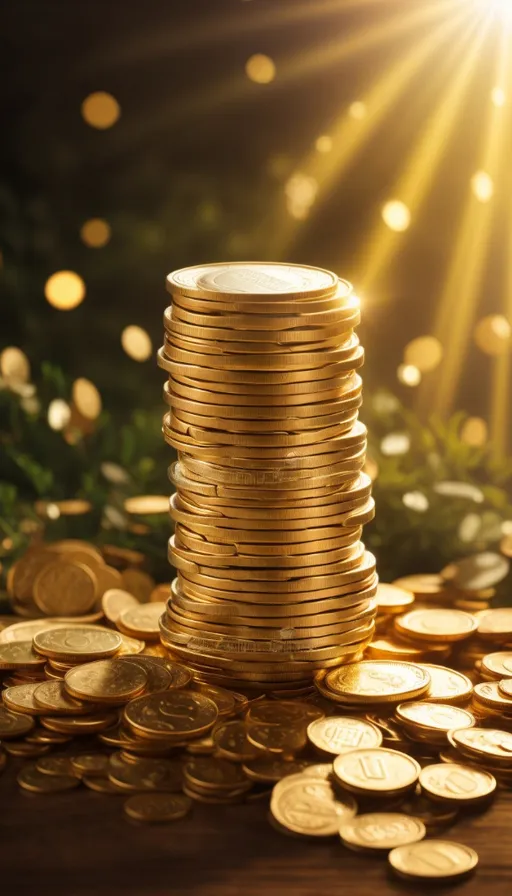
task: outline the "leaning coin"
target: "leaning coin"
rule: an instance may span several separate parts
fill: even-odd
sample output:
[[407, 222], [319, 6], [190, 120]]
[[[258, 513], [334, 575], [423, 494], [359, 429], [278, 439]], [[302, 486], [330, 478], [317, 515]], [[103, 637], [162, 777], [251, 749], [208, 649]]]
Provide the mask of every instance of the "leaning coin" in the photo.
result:
[[378, 812], [360, 815], [340, 825], [339, 834], [344, 845], [357, 851], [388, 851], [398, 846], [416, 842], [423, 839], [427, 832], [424, 824], [419, 818], [397, 813], [390, 813]]
[[11, 643], [0, 644], [0, 670], [28, 670], [36, 669], [44, 665], [45, 659], [33, 649], [31, 641], [16, 641]]
[[419, 781], [423, 793], [432, 799], [467, 805], [483, 802], [493, 794], [496, 789], [496, 780], [493, 775], [486, 771], [477, 769], [468, 765], [441, 762], [441, 763], [424, 767], [420, 772]]
[[22, 737], [29, 733], [34, 727], [34, 720], [28, 715], [10, 711], [4, 706], [0, 706], [0, 740], [15, 739]]
[[139, 794], [131, 797], [125, 802], [123, 807], [126, 814], [131, 818], [141, 822], [154, 823], [174, 821], [183, 817], [189, 812], [192, 806], [192, 800], [183, 794], [154, 793], [156, 794]]
[[422, 879], [426, 880], [451, 881], [465, 876], [472, 872], [478, 863], [478, 855], [474, 850], [464, 845], [449, 841], [437, 840], [427, 840], [416, 843], [398, 847], [390, 852], [388, 859], [390, 865], [399, 876], [408, 879]]
[[96, 708], [89, 703], [85, 703], [74, 698], [68, 693], [62, 681], [53, 680], [42, 682], [34, 691], [33, 696], [36, 705], [40, 706], [42, 710], [49, 712], [53, 715], [72, 715], [87, 714]]
[[340, 824], [355, 815], [357, 808], [354, 800], [349, 796], [339, 798], [335, 795], [329, 782], [318, 777], [308, 776], [305, 772], [282, 779], [274, 788], [271, 800], [271, 813], [275, 820], [285, 829], [306, 836], [318, 837], [333, 836], [338, 832]]
[[25, 766], [19, 773], [17, 779], [18, 782], [23, 789], [36, 793], [48, 793], [68, 790], [76, 787], [80, 784], [80, 780], [77, 776], [71, 775], [59, 775], [47, 774], [39, 770], [35, 763]]
[[325, 753], [336, 755], [363, 747], [379, 747], [382, 743], [382, 734], [377, 727], [363, 720], [346, 716], [332, 716], [313, 721], [307, 728], [307, 735], [310, 742], [318, 749]]
[[487, 760], [499, 763], [507, 768], [512, 767], [512, 733], [497, 729], [478, 727], [458, 730], [449, 732], [448, 739], [451, 744], [469, 758], [482, 761]]

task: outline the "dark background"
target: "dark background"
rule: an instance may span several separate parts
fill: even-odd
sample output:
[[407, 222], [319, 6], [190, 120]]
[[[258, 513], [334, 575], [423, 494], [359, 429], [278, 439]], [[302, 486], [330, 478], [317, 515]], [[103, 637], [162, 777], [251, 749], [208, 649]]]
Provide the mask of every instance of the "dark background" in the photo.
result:
[[[206, 261], [276, 258], [279, 230], [287, 216], [283, 183], [322, 135], [422, 34], [422, 28], [370, 45], [368, 50], [313, 69], [300, 65], [316, 46], [319, 60], [358, 31], [428, 4], [427, 0], [360, 0], [359, 4], [309, 0], [128, 0], [122, 3], [111, 0], [18, 0], [3, 5], [0, 15], [2, 40], [0, 90], [2, 132], [0, 152], [1, 343], [19, 345], [28, 353], [33, 369], [48, 358], [73, 376], [86, 375], [97, 384], [111, 413], [123, 415], [133, 403], [158, 405], [162, 378], [151, 361], [136, 365], [120, 349], [121, 328], [135, 322], [150, 331], [155, 348], [160, 344], [165, 274], [173, 268]], [[366, 384], [388, 384], [409, 402], [412, 393], [395, 380], [407, 340], [430, 331], [482, 138], [481, 127], [492, 84], [492, 53], [483, 53], [456, 130], [427, 200], [382, 277], [363, 300], [361, 336], [367, 351]], [[295, 222], [294, 237], [282, 254], [287, 260], [326, 266], [358, 283], [365, 242], [426, 118], [443, 96], [444, 82], [437, 72], [446, 48], [441, 48], [411, 82], [403, 96], [305, 222]], [[508, 240], [504, 204], [497, 205], [477, 316], [501, 311], [507, 287], [504, 268]], [[471, 346], [456, 403], [469, 412], [488, 416], [491, 361]], [[47, 277], [58, 269], [76, 270], [86, 281], [88, 295], [80, 307], [65, 314], [50, 307], [42, 294]], [[121, 104], [121, 119], [104, 132], [87, 126], [79, 113], [82, 100], [95, 89], [111, 92]], [[89, 217], [103, 217], [112, 225], [112, 241], [103, 249], [88, 249], [79, 238], [80, 225]], [[243, 71], [248, 56], [261, 52], [274, 58], [277, 78], [268, 86], [251, 83]], [[512, 175], [509, 169], [498, 193], [510, 196]]]

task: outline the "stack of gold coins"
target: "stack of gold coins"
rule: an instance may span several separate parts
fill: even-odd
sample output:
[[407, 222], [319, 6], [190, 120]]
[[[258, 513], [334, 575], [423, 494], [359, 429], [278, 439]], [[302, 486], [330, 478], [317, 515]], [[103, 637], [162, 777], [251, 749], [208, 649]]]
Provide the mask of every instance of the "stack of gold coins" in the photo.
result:
[[258, 263], [227, 263], [179, 270], [169, 275], [166, 283], [174, 303], [164, 313], [165, 337], [158, 364], [170, 375], [163, 392], [170, 409], [163, 423], [165, 440], [179, 452], [170, 474], [177, 490], [171, 499], [171, 513], [177, 528], [170, 542], [169, 559], [178, 571], [161, 625], [161, 640], [202, 678], [218, 684], [253, 685], [296, 693], [310, 685], [314, 670], [354, 660], [368, 643], [374, 628], [376, 584], [375, 559], [361, 544], [362, 526], [374, 516], [370, 479], [362, 472], [366, 448], [366, 428], [358, 420], [362, 383], [357, 371], [363, 362], [363, 351], [353, 330], [360, 320], [359, 306], [350, 285], [329, 271], [293, 265]]

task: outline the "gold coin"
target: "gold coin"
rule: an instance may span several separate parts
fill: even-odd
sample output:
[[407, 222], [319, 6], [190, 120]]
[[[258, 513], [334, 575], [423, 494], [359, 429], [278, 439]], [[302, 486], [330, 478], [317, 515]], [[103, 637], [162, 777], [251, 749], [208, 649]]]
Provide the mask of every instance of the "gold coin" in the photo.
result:
[[305, 773], [285, 777], [274, 786], [271, 799], [271, 813], [275, 820], [285, 829], [304, 836], [321, 837], [336, 835], [341, 824], [354, 816], [357, 810], [356, 804], [350, 796], [336, 797], [328, 781], [316, 776], [309, 776]]
[[218, 717], [221, 718], [234, 714], [235, 710], [235, 698], [229, 691], [221, 687], [215, 685], [203, 683], [194, 683], [194, 691], [202, 694], [211, 700], [216, 705], [218, 712]]
[[432, 799], [461, 803], [465, 805], [480, 802], [488, 798], [496, 790], [496, 780], [493, 775], [486, 771], [477, 769], [468, 765], [441, 762], [441, 763], [427, 766], [421, 770], [419, 780], [423, 793]]
[[62, 660], [82, 660], [111, 656], [119, 649], [122, 643], [121, 637], [117, 633], [104, 628], [89, 626], [78, 626], [74, 627], [54, 628], [37, 633], [34, 637], [34, 648], [40, 653], [53, 659]]
[[115, 545], [106, 544], [102, 546], [102, 554], [105, 562], [117, 567], [122, 568], [129, 566], [141, 566], [145, 561], [145, 555], [139, 551]]
[[138, 696], [145, 688], [148, 682], [148, 676], [144, 668], [135, 661], [131, 663], [123, 659], [113, 660], [106, 659], [77, 666], [66, 673], [64, 681], [65, 687], [70, 695], [81, 700], [107, 704], [120, 705]]
[[413, 604], [415, 598], [413, 593], [395, 585], [379, 582], [376, 598], [379, 611], [388, 613], [403, 612], [403, 610]]
[[80, 784], [80, 780], [77, 776], [71, 775], [61, 775], [47, 774], [40, 771], [34, 763], [25, 766], [18, 774], [17, 779], [20, 786], [24, 789], [34, 793], [50, 793], [63, 791], [72, 789], [76, 787]]
[[379, 747], [382, 742], [382, 735], [378, 728], [372, 724], [363, 720], [346, 716], [332, 716], [316, 720], [308, 725], [307, 734], [309, 741], [318, 749], [328, 754], [336, 755], [360, 748]]
[[11, 711], [4, 706], [0, 706], [0, 740], [14, 739], [25, 736], [34, 728], [34, 721], [30, 716], [17, 713]]
[[324, 680], [325, 687], [338, 699], [350, 703], [380, 703], [420, 696], [427, 690], [431, 678], [425, 670], [411, 663], [370, 660], [339, 667], [327, 673]]
[[106, 591], [113, 589], [119, 589], [122, 584], [121, 576], [118, 570], [113, 567], [109, 566], [102, 560], [101, 563], [94, 564], [84, 561], [84, 563], [96, 578], [96, 597], [101, 598]]
[[65, 734], [69, 734], [73, 736], [88, 735], [108, 729], [116, 723], [118, 716], [114, 713], [107, 713], [105, 712], [77, 717], [65, 716], [44, 716], [41, 720], [41, 724], [50, 730]]
[[43, 666], [45, 662], [44, 657], [34, 651], [32, 645], [32, 641], [17, 641], [10, 643], [0, 644], [0, 670], [32, 669], [36, 669]]
[[306, 726], [317, 719], [321, 719], [325, 714], [323, 710], [314, 704], [303, 701], [261, 700], [252, 704], [249, 708], [246, 718], [248, 724], [256, 723], [273, 724], [284, 726], [298, 724]]
[[169, 510], [169, 497], [161, 495], [144, 495], [127, 498], [124, 503], [124, 508], [127, 513], [131, 514], [144, 515], [167, 514]]
[[379, 796], [404, 792], [411, 789], [416, 784], [421, 769], [416, 760], [404, 753], [381, 747], [382, 748], [360, 749], [336, 756], [333, 765], [333, 771], [336, 778], [342, 786], [351, 792]]
[[222, 758], [237, 762], [245, 762], [255, 757], [258, 751], [250, 743], [247, 738], [246, 728], [244, 722], [240, 720], [235, 720], [218, 724], [215, 728], [212, 735], [212, 744]]
[[416, 598], [431, 599], [437, 597], [445, 592], [446, 588], [444, 581], [440, 575], [430, 574], [417, 574], [399, 578], [393, 581], [393, 585], [413, 593]]
[[449, 733], [448, 738], [451, 744], [469, 758], [479, 760], [488, 759], [505, 767], [512, 767], [512, 733], [503, 730], [479, 727], [467, 729], [455, 730]]
[[469, 711], [447, 704], [425, 702], [421, 701], [417, 702], [400, 703], [396, 708], [395, 713], [398, 720], [415, 730], [441, 732], [447, 732], [453, 729], [473, 727], [476, 721], [474, 716]]
[[512, 712], [512, 699], [504, 694], [500, 688], [500, 682], [496, 681], [475, 684], [473, 691], [473, 702], [475, 705], [487, 707], [505, 714]]
[[76, 756], [72, 756], [70, 760], [74, 773], [81, 777], [88, 776], [106, 776], [108, 771], [109, 763], [109, 759], [108, 755], [100, 753], [84, 753]]
[[148, 675], [150, 665], [162, 667], [170, 675], [171, 679], [168, 689], [181, 689], [186, 687], [192, 681], [192, 673], [187, 667], [164, 657], [145, 654], [136, 657], [141, 660]]
[[[212, 300], [220, 294], [224, 298], [232, 298], [239, 302], [250, 302], [249, 307], [257, 307], [263, 296], [270, 296], [278, 305], [278, 296], [292, 297], [296, 299], [322, 297], [329, 297], [335, 293], [339, 282], [337, 275], [327, 270], [310, 267], [277, 263], [255, 262], [231, 262], [184, 268], [173, 272], [167, 276], [167, 290], [173, 294]], [[351, 286], [342, 281], [348, 296]]]
[[512, 701], [512, 679], [504, 679], [498, 682], [498, 687], [499, 693], [504, 697]]
[[[308, 760], [296, 759], [284, 759], [279, 756], [264, 756], [257, 757], [243, 763], [243, 769], [247, 777], [254, 781], [262, 783], [276, 783], [289, 775], [306, 772], [310, 775], [319, 776], [318, 766], [311, 766]], [[332, 765], [326, 765], [330, 774], [332, 770]], [[327, 774], [322, 777], [328, 778]]]
[[8, 754], [18, 758], [33, 758], [41, 756], [49, 752], [51, 748], [49, 744], [39, 743], [34, 743], [23, 741], [15, 741], [11, 742], [3, 743], [3, 748]]
[[150, 593], [149, 598], [149, 602], [166, 602], [170, 596], [171, 591], [170, 588], [170, 583], [165, 583], [157, 584]]
[[55, 560], [55, 556], [47, 550], [40, 548], [35, 548], [27, 550], [23, 556], [18, 559], [12, 568], [12, 572], [9, 578], [9, 591], [12, 597], [23, 603], [31, 601], [34, 589], [34, 583], [40, 571], [47, 565]]
[[[127, 591], [134, 595], [138, 601], [144, 603], [150, 600], [155, 587], [155, 581], [149, 574], [138, 568], [128, 568], [122, 571], [122, 582]], [[169, 510], [169, 503], [167, 498], [167, 514]]]
[[197, 788], [208, 791], [239, 790], [249, 790], [253, 783], [246, 776], [241, 765], [226, 760], [208, 756], [191, 756], [186, 762], [183, 768], [184, 778], [189, 787]]
[[[430, 684], [427, 693], [422, 697], [423, 701], [433, 701], [441, 703], [456, 703], [463, 702], [471, 696], [473, 689], [473, 685], [470, 679], [462, 673], [444, 666], [427, 663], [418, 663], [418, 665], [426, 670], [430, 677]], [[512, 663], [511, 665], [511, 675], [512, 673]]]
[[478, 636], [486, 640], [506, 642], [508, 640], [512, 639], [512, 608], [498, 608], [484, 611], [478, 614]]
[[418, 818], [403, 814], [393, 813], [376, 812], [356, 816], [340, 825], [339, 832], [343, 844], [349, 848], [359, 851], [388, 851], [399, 846], [420, 841], [426, 836], [426, 828], [423, 822]]
[[64, 615], [69, 616], [78, 616], [87, 613], [95, 603], [97, 591], [97, 579], [92, 570], [81, 563], [64, 560], [59, 560], [44, 566], [38, 574], [34, 582], [34, 599], [38, 607], [46, 614], [52, 616]]
[[473, 849], [455, 842], [440, 840], [426, 840], [416, 843], [398, 847], [390, 852], [388, 859], [390, 865], [399, 876], [409, 880], [421, 879], [425, 880], [450, 881], [466, 876], [473, 871], [478, 862], [478, 855]]
[[67, 775], [76, 776], [70, 758], [65, 756], [45, 756], [36, 763], [36, 767], [39, 772], [50, 775]]
[[127, 634], [137, 637], [141, 637], [147, 640], [159, 639], [160, 630], [159, 621], [166, 608], [165, 602], [154, 602], [122, 610], [117, 621], [119, 628]]
[[98, 775], [84, 775], [81, 780], [84, 785], [89, 789], [103, 794], [120, 795], [126, 795], [126, 791], [121, 788], [118, 788], [109, 778]]
[[192, 804], [191, 799], [183, 794], [154, 793], [156, 794], [139, 794], [131, 797], [123, 804], [124, 812], [131, 818], [139, 822], [152, 823], [169, 822], [182, 818], [190, 811]]
[[118, 787], [128, 791], [151, 791], [180, 792], [182, 784], [182, 774], [180, 762], [165, 759], [158, 759], [137, 757], [137, 762], [126, 762], [116, 754], [112, 754], [108, 770], [108, 777]]
[[407, 637], [424, 641], [457, 641], [465, 639], [475, 632], [478, 627], [478, 621], [471, 615], [463, 611], [450, 609], [435, 608], [413, 610], [395, 619], [395, 627], [398, 632]]
[[36, 705], [41, 707], [41, 710], [54, 715], [75, 715], [88, 714], [95, 708], [88, 704], [75, 699], [68, 693], [62, 681], [53, 680], [44, 682], [34, 689], [33, 696]]
[[504, 678], [512, 676], [512, 651], [498, 651], [483, 656], [481, 660], [481, 671], [493, 678]]
[[498, 553], [487, 551], [466, 557], [454, 564], [454, 571], [453, 580], [456, 586], [467, 591], [478, 591], [492, 587], [501, 581], [509, 572], [510, 564], [507, 558]]
[[148, 694], [161, 692], [167, 690], [171, 687], [173, 678], [171, 672], [166, 668], [165, 663], [159, 664], [152, 661], [152, 657], [137, 656], [135, 657], [130, 656], [120, 657], [122, 662], [132, 663], [145, 671], [147, 678], [144, 693]]
[[[413, 662], [421, 665], [419, 661], [424, 659], [426, 655], [426, 650], [416, 645], [400, 642], [389, 637], [381, 637], [373, 640], [368, 646], [365, 655], [369, 659], [401, 660]], [[377, 625], [379, 624], [377, 617]]]
[[284, 727], [274, 724], [267, 724], [256, 722], [250, 722], [247, 727], [247, 738], [251, 744], [270, 753], [293, 754], [302, 750], [305, 746], [307, 742], [306, 730], [304, 726], [291, 727], [289, 726]]
[[30, 715], [38, 715], [45, 711], [35, 702], [34, 695], [36, 688], [40, 686], [40, 681], [37, 682], [9, 687], [5, 689], [2, 695], [3, 702], [7, 709], [15, 713], [27, 713]]
[[140, 735], [146, 735], [157, 740], [180, 736], [184, 739], [204, 733], [212, 728], [218, 716], [217, 706], [210, 699], [201, 694], [180, 690], [172, 690], [163, 694], [155, 694], [134, 699], [125, 708], [124, 713], [125, 719], [130, 728]]

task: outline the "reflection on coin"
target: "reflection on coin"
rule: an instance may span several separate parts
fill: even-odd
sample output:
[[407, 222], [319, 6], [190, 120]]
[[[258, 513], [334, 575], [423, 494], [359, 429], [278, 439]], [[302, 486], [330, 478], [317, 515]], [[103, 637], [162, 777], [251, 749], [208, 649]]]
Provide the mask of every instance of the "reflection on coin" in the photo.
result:
[[56, 628], [37, 633], [34, 637], [34, 647], [40, 653], [51, 658], [64, 660], [78, 658], [83, 659], [110, 656], [118, 650], [122, 642], [120, 637], [116, 632], [95, 626], [80, 626], [67, 628]]
[[478, 854], [469, 847], [451, 841], [435, 840], [425, 840], [417, 843], [398, 847], [390, 852], [388, 860], [393, 870], [401, 876], [408, 879], [443, 880], [452, 880], [463, 877], [471, 872], [476, 866], [478, 862]]
[[71, 762], [74, 772], [80, 776], [103, 776], [107, 774], [109, 763], [109, 759], [108, 755], [100, 753], [85, 753], [71, 757]]
[[190, 810], [192, 806], [192, 800], [183, 794], [155, 793], [157, 794], [139, 794], [131, 797], [125, 802], [123, 807], [125, 812], [129, 817], [141, 822], [153, 823], [174, 821], [185, 816]]
[[40, 682], [9, 687], [2, 693], [3, 702], [9, 711], [16, 713], [25, 713], [37, 715], [45, 711], [35, 702], [34, 693]]
[[211, 728], [217, 719], [218, 712], [214, 702], [203, 695], [182, 690], [172, 690], [161, 694], [154, 694], [133, 699], [125, 708], [125, 718], [130, 728], [142, 735], [146, 734], [154, 738], [184, 737], [201, 734]]
[[512, 767], [512, 733], [496, 729], [475, 727], [467, 729], [456, 730], [449, 733], [448, 738], [451, 744], [462, 751], [469, 757], [479, 759], [487, 757], [508, 767]]
[[380, 812], [360, 815], [340, 825], [339, 831], [341, 839], [345, 846], [357, 850], [381, 850], [388, 851], [398, 846], [419, 841], [425, 837], [426, 831], [425, 824], [419, 819], [405, 814]]
[[240, 762], [244, 762], [251, 759], [257, 754], [257, 750], [250, 743], [247, 738], [246, 727], [242, 720], [229, 721], [217, 725], [212, 735], [213, 743], [217, 750], [223, 757], [232, 761]]
[[395, 628], [401, 634], [414, 639], [429, 641], [459, 641], [468, 637], [478, 628], [478, 623], [474, 616], [460, 610], [438, 608], [413, 610], [396, 619]]
[[10, 643], [0, 644], [0, 670], [35, 669], [44, 665], [45, 659], [33, 650], [32, 641], [17, 641]]
[[14, 739], [22, 737], [30, 732], [34, 727], [34, 721], [29, 715], [25, 715], [10, 711], [4, 706], [0, 706], [0, 740]]
[[82, 703], [74, 698], [67, 692], [63, 682], [54, 680], [43, 682], [36, 687], [33, 694], [35, 704], [39, 706], [44, 710], [53, 714], [76, 715], [91, 713], [91, 705]]
[[122, 610], [117, 620], [120, 629], [130, 635], [139, 636], [145, 639], [158, 639], [160, 630], [159, 621], [166, 608], [165, 602], [154, 602]]
[[470, 697], [473, 689], [473, 685], [470, 679], [465, 675], [460, 672], [444, 666], [419, 662], [418, 665], [426, 670], [430, 677], [430, 683], [428, 691], [422, 698], [423, 701], [433, 701], [443, 703], [456, 703], [463, 702]]
[[190, 786], [216, 790], [249, 789], [251, 785], [241, 765], [224, 760], [208, 756], [193, 756], [188, 759], [183, 769], [185, 779]]
[[484, 800], [496, 790], [496, 780], [493, 775], [486, 771], [476, 769], [471, 766], [454, 763], [442, 763], [424, 767], [421, 771], [419, 781], [423, 792], [432, 799], [468, 804]]
[[56, 622], [52, 617], [47, 619], [36, 619], [22, 622], [18, 622], [8, 626], [0, 632], [0, 643], [10, 643], [18, 641], [31, 641], [37, 633], [50, 629], [58, 627], [65, 627], [64, 624]]
[[336, 757], [333, 764], [333, 772], [340, 784], [347, 789], [356, 793], [382, 795], [405, 791], [412, 788], [418, 779], [420, 771], [420, 767], [416, 760], [404, 753], [386, 748], [373, 748], [356, 750]]
[[60, 756], [47, 756], [37, 761], [36, 766], [38, 771], [51, 775], [75, 775], [75, 774], [70, 757]]
[[148, 677], [144, 669], [135, 662], [119, 659], [110, 660], [106, 659], [77, 666], [66, 673], [64, 681], [66, 690], [73, 696], [79, 699], [98, 703], [121, 704], [135, 697], [143, 691], [148, 681]]
[[487, 673], [490, 677], [497, 678], [506, 678], [512, 675], [512, 651], [498, 651], [487, 654], [483, 656], [481, 661], [482, 667], [482, 671]]
[[498, 608], [483, 611], [478, 617], [478, 633], [480, 637], [490, 641], [505, 641], [512, 638], [512, 607]]
[[306, 730], [304, 726], [284, 727], [275, 724], [251, 723], [247, 727], [247, 737], [250, 743], [259, 748], [267, 751], [271, 753], [289, 753], [293, 754], [303, 749], [307, 742]]
[[121, 657], [121, 661], [134, 664], [143, 669], [147, 677], [144, 693], [158, 693], [169, 689], [172, 681], [171, 673], [166, 669], [164, 665], [160, 665], [153, 662], [151, 657], [139, 656], [135, 657], [129, 656]]
[[455, 729], [471, 727], [475, 725], [475, 717], [468, 711], [448, 704], [432, 703], [419, 701], [400, 704], [396, 709], [396, 716], [398, 720], [421, 728], [432, 729], [443, 732]]
[[116, 753], [111, 757], [108, 772], [109, 779], [119, 787], [129, 791], [153, 791], [180, 792], [182, 783], [182, 775], [180, 763], [164, 759], [138, 758], [136, 762], [126, 762], [119, 758]]
[[371, 660], [346, 665], [327, 672], [324, 682], [335, 698], [354, 703], [379, 703], [415, 697], [426, 691], [429, 685], [430, 678], [427, 672], [418, 666], [410, 663], [381, 660]]
[[46, 614], [52, 616], [79, 616], [88, 612], [95, 603], [97, 591], [97, 580], [93, 570], [81, 563], [69, 560], [60, 560], [46, 565], [38, 574], [34, 583], [34, 599], [38, 607]]
[[307, 735], [313, 745], [324, 752], [336, 755], [359, 748], [378, 747], [382, 744], [382, 735], [378, 728], [370, 723], [359, 719], [341, 716], [332, 716], [314, 721], [308, 726]]
[[110, 621], [116, 624], [121, 612], [126, 609], [134, 608], [138, 606], [138, 601], [127, 591], [117, 588], [112, 588], [104, 591], [101, 601], [103, 612], [106, 618]]
[[302, 835], [316, 837], [333, 836], [338, 832], [340, 824], [354, 816], [357, 809], [355, 802], [348, 796], [341, 798], [336, 797], [329, 782], [302, 772], [301, 774], [283, 778], [273, 789], [271, 801], [271, 813], [278, 823], [286, 829]]
[[71, 775], [61, 775], [47, 774], [39, 770], [35, 763], [24, 766], [19, 773], [17, 778], [18, 782], [23, 789], [36, 793], [49, 793], [63, 791], [75, 788], [79, 785], [80, 780], [77, 776]]
[[379, 611], [388, 613], [401, 612], [414, 603], [414, 593], [397, 586], [379, 582], [377, 587], [376, 600]]

